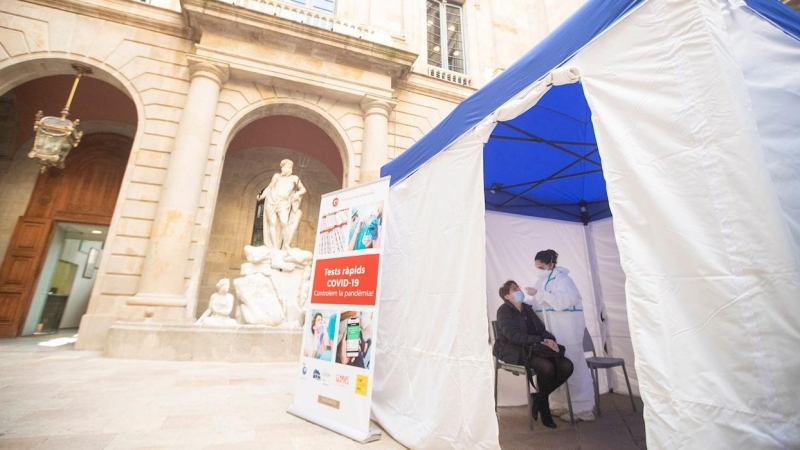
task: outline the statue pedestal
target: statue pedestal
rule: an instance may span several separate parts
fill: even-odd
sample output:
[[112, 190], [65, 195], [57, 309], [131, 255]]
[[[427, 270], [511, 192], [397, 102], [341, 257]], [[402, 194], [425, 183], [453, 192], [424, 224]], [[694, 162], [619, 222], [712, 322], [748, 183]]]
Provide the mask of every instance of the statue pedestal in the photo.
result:
[[310, 277], [312, 253], [301, 249], [277, 250], [264, 247], [245, 246], [245, 253], [248, 261], [241, 266], [241, 277], [232, 280], [239, 303], [237, 318], [240, 322], [253, 325], [284, 326], [301, 326], [304, 318], [304, 309], [310, 287]]
[[236, 362], [298, 362], [302, 340], [302, 324], [305, 318], [304, 311], [310, 285], [312, 253], [299, 249], [277, 250], [264, 247], [245, 246], [245, 252], [248, 262], [241, 266], [241, 277], [232, 280], [238, 301], [236, 319], [227, 315], [233, 305], [233, 297], [228, 293], [229, 279], [220, 280], [208, 310], [197, 324], [180, 321], [153, 321], [133, 322], [119, 321], [112, 324], [109, 330], [104, 354], [109, 357], [139, 359]]
[[117, 358], [194, 361], [241, 362], [297, 362], [299, 358], [302, 341], [302, 328], [242, 325], [226, 327], [200, 326], [190, 324], [142, 322], [116, 322], [110, 327], [104, 355]]

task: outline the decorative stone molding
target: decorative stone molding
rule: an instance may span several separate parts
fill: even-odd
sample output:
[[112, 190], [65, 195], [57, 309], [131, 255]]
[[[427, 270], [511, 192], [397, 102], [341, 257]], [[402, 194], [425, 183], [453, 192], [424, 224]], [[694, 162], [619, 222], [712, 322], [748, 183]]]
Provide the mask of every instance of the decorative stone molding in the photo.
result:
[[[325, 56], [325, 60], [390, 76], [394, 79], [400, 79], [410, 72], [412, 65], [419, 55], [409, 51], [406, 46], [392, 40], [391, 44], [372, 41], [363, 36], [355, 36], [356, 33], [367, 33], [368, 28], [353, 25], [338, 18], [322, 14], [316, 16], [300, 13], [298, 8], [287, 4], [280, 4], [288, 13], [270, 13], [262, 11], [270, 2], [264, 1], [264, 7], [252, 7], [263, 2], [252, 0], [237, 1], [233, 4], [221, 1], [193, 0], [180, 0], [188, 25], [199, 35], [198, 44], [208, 47], [201, 35], [210, 34], [244, 42], [257, 41], [267, 46], [272, 42], [281, 44], [276, 46], [282, 48], [313, 48], [315, 53]], [[242, 59], [240, 66], [251, 68], [261, 62], [249, 59], [247, 54], [238, 54], [230, 60]], [[249, 6], [244, 8], [240, 7], [239, 2]], [[212, 43], [211, 50], [217, 47], [216, 43]]]
[[205, 77], [217, 83], [220, 87], [230, 78], [230, 70], [228, 64], [222, 63], [204, 61], [190, 56], [189, 61], [189, 69], [192, 78], [199, 77]]
[[368, 97], [366, 97], [361, 101], [360, 106], [365, 117], [374, 114], [380, 114], [388, 118], [391, 112], [395, 107], [397, 103], [394, 99], [383, 99]]
[[102, 20], [140, 28], [154, 32], [182, 38], [189, 38], [183, 19], [180, 13], [172, 10], [153, 6], [147, 3], [139, 1], [131, 1], [123, 5], [117, 0], [96, 0], [92, 1], [80, 0], [26, 0], [26, 2]]
[[289, 4], [284, 1], [274, 0], [233, 0], [232, 3], [237, 6], [309, 25], [377, 43], [389, 45], [392, 41], [391, 36], [372, 27], [349, 21], [336, 16], [323, 13], [311, 9]]
[[456, 84], [444, 81], [428, 76], [423, 73], [412, 73], [405, 79], [397, 82], [395, 85], [395, 91], [407, 91], [453, 103], [455, 105], [461, 102], [475, 92], [475, 88]]

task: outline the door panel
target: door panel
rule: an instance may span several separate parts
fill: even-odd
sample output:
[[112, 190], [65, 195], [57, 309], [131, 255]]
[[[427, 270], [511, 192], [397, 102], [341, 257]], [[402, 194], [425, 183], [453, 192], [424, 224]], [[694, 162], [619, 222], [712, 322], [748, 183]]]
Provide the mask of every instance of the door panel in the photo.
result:
[[26, 279], [30, 274], [35, 272], [36, 258], [23, 255], [16, 255], [9, 262], [10, 267], [1, 274], [5, 277], [0, 281], [3, 284], [7, 291], [21, 292], [21, 288], [25, 285]]
[[17, 309], [21, 302], [21, 294], [15, 293], [0, 293], [0, 337], [15, 337], [18, 326], [16, 319], [18, 315]]
[[0, 269], [0, 337], [13, 337], [17, 335], [23, 319], [26, 314], [48, 242], [52, 221], [45, 219], [21, 217], [18, 221], [5, 258]]

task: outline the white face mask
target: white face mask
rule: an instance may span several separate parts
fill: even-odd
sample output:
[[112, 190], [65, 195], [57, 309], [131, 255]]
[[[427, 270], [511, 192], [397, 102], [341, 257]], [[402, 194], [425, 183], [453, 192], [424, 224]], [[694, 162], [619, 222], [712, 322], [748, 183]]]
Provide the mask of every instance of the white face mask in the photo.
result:
[[542, 269], [537, 267], [537, 272], [536, 270], [537, 275], [539, 278], [543, 278], [549, 274], [550, 270], [548, 269]]
[[513, 298], [513, 301], [518, 304], [523, 302], [525, 295], [522, 291], [517, 291], [512, 294]]

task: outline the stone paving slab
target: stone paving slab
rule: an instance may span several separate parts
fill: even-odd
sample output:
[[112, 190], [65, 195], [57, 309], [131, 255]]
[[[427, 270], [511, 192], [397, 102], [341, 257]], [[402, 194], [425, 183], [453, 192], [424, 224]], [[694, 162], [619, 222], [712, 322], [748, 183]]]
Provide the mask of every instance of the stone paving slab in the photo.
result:
[[[294, 449], [354, 449], [363, 447], [372, 450], [405, 448], [385, 433], [380, 441], [363, 445], [286, 413], [293, 396], [296, 363], [228, 363], [128, 360], [105, 358], [99, 352], [77, 351], [71, 345], [44, 347], [37, 344], [55, 337], [0, 339], [0, 449]], [[504, 407], [499, 409], [500, 441], [504, 449], [556, 448], [632, 450], [646, 448], [640, 402], [637, 398], [638, 412], [633, 413], [627, 396], [605, 395], [601, 397], [603, 416], [595, 422], [580, 423], [576, 428], [558, 420], [559, 428], [551, 431], [537, 422], [532, 432], [527, 427], [526, 407]]]

